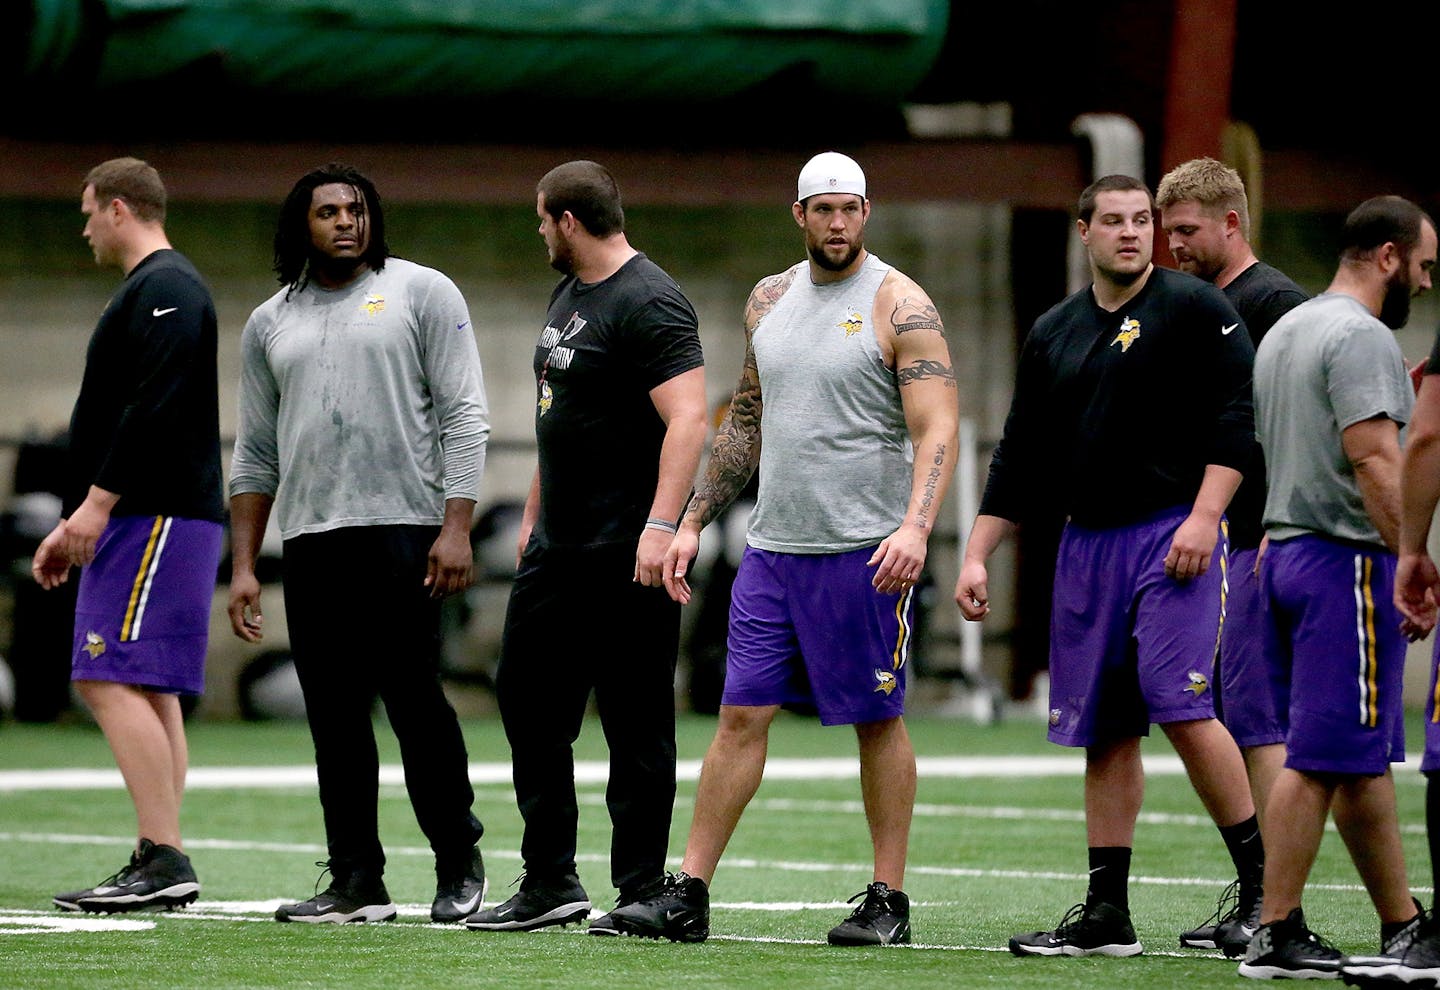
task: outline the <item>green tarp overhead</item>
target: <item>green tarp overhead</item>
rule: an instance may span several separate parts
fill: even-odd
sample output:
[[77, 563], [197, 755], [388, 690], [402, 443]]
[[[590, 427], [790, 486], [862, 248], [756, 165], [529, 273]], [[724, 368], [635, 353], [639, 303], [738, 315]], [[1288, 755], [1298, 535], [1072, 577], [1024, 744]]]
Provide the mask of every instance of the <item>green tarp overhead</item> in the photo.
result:
[[877, 103], [898, 100], [914, 88], [935, 61], [945, 35], [949, 0], [29, 0], [33, 10], [28, 41], [20, 61], [31, 81], [82, 79], [100, 90], [177, 78], [214, 80], [234, 89], [280, 95], [342, 95], [383, 99], [445, 98], [685, 102], [722, 100], [754, 90], [779, 77], [800, 80], [807, 91]]

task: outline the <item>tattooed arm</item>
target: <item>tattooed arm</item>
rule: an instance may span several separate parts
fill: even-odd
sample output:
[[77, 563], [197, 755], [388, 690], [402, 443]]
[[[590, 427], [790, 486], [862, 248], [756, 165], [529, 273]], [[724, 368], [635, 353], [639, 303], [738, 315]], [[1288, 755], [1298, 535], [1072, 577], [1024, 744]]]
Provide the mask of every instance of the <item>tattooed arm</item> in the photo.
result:
[[911, 495], [901, 527], [881, 543], [868, 563], [877, 568], [872, 583], [880, 593], [896, 593], [912, 585], [920, 576], [926, 557], [929, 536], [955, 467], [959, 413], [956, 381], [942, 322], [933, 302], [919, 285], [896, 270], [890, 272], [877, 295], [873, 322], [881, 349], [895, 373], [914, 454]]
[[758, 466], [761, 448], [761, 424], [762, 401], [758, 369], [752, 345], [753, 333], [761, 318], [770, 310], [789, 287], [801, 265], [765, 279], [755, 286], [746, 303], [744, 314], [746, 346], [742, 371], [727, 411], [714, 438], [705, 472], [682, 517], [678, 531], [665, 558], [662, 575], [666, 589], [677, 602], [688, 603], [691, 592], [685, 577], [697, 551], [701, 529], [723, 512], [745, 487]]

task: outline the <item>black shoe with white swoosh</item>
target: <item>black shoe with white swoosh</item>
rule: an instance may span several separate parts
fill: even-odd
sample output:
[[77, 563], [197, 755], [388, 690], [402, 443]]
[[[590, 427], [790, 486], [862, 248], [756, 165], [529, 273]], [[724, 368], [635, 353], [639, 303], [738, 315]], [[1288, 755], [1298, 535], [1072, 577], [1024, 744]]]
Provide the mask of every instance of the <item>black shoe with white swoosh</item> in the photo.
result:
[[200, 887], [189, 859], [185, 854], [171, 846], [156, 844], [142, 837], [128, 865], [94, 888], [55, 895], [53, 902], [63, 910], [96, 913], [116, 913], [147, 910], [169, 910], [189, 904], [197, 899]]
[[518, 892], [502, 904], [472, 914], [464, 921], [468, 929], [485, 931], [529, 931], [584, 921], [589, 915], [591, 903], [576, 875], [549, 878], [523, 874]]
[[904, 892], [889, 888], [887, 884], [876, 881], [867, 886], [866, 890], [850, 898], [850, 903], [863, 896], [863, 901], [845, 921], [830, 930], [827, 937], [829, 944], [844, 946], [903, 944], [911, 942], [908, 896]]
[[1081, 957], [1096, 955], [1127, 957], [1141, 954], [1144, 948], [1137, 938], [1128, 912], [1106, 902], [1078, 903], [1068, 911], [1055, 930], [1018, 934], [1009, 940], [1009, 950], [1016, 955], [1066, 956]]
[[[343, 877], [332, 875], [332, 881], [326, 889], [305, 901], [280, 906], [275, 913], [275, 919], [280, 922], [325, 923], [335, 924], [390, 921], [397, 916], [397, 908], [391, 901], [382, 879], [377, 875], [361, 869]], [[318, 864], [328, 871], [329, 865], [323, 862]]]
[[468, 865], [463, 872], [442, 875], [437, 865], [437, 890], [430, 912], [432, 922], [445, 924], [461, 921], [480, 910], [488, 886], [481, 852], [477, 846], [472, 851]]

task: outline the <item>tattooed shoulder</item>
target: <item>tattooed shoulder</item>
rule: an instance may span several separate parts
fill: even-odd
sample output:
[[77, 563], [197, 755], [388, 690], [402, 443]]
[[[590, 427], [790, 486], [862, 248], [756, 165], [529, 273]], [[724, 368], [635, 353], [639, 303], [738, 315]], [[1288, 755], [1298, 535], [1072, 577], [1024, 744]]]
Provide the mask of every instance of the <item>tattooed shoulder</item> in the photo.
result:
[[762, 279], [755, 287], [750, 296], [746, 309], [746, 323], [751, 326], [770, 310], [786, 292], [794, 281], [797, 268], [792, 268], [784, 272]]

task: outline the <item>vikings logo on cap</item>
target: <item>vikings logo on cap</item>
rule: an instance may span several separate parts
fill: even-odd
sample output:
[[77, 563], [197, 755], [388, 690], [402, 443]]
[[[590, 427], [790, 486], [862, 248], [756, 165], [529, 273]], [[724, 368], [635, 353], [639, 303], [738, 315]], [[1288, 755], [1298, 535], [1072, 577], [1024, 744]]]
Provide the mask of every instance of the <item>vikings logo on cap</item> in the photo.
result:
[[835, 152], [824, 152], [813, 157], [801, 170], [798, 181], [798, 200], [803, 202], [808, 197], [821, 194], [853, 194], [864, 198], [866, 194], [866, 182], [864, 174], [859, 165], [848, 156]]

